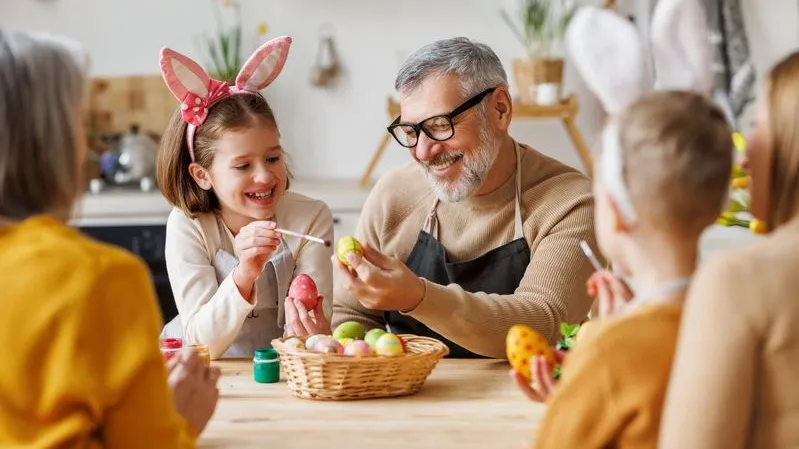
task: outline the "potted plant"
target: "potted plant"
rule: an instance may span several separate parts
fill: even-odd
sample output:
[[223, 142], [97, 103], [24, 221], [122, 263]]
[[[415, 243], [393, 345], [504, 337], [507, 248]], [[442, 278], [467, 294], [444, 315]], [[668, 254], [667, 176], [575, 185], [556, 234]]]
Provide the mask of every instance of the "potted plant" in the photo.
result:
[[[204, 35], [200, 40], [200, 47], [208, 60], [206, 69], [211, 77], [233, 84], [244, 62], [242, 58], [242, 27], [241, 4], [236, 0], [212, 0], [217, 26], [217, 32], [212, 35]], [[223, 12], [219, 9], [220, 4], [233, 15], [233, 25], [226, 26], [222, 18]], [[264, 37], [268, 31], [266, 23], [260, 23], [257, 28], [258, 40]]]
[[500, 11], [500, 15], [524, 49], [527, 58], [514, 60], [513, 64], [515, 81], [520, 92], [522, 101], [549, 104], [560, 100], [563, 75], [563, 42], [566, 29], [576, 9], [572, 0], [522, 0], [515, 19], [506, 11]]

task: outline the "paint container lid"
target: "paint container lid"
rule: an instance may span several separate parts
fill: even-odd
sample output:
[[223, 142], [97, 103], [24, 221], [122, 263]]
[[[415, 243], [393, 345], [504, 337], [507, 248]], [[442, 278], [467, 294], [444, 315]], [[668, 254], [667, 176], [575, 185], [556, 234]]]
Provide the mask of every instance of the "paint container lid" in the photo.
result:
[[273, 348], [262, 348], [260, 349], [256, 349], [254, 353], [254, 360], [273, 360], [278, 359], [278, 355], [277, 351]]
[[181, 338], [165, 338], [160, 340], [160, 347], [163, 349], [178, 349], [183, 347], [183, 342]]

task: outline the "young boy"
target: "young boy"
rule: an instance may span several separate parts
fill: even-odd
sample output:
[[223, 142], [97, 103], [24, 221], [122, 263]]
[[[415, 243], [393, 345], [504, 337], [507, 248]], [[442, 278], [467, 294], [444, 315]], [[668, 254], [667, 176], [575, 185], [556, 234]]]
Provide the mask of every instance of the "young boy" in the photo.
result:
[[[566, 357], [561, 381], [547, 402], [548, 410], [539, 425], [535, 448], [656, 447], [661, 411], [676, 343], [683, 299], [698, 258], [698, 241], [703, 230], [714, 222], [726, 197], [732, 161], [731, 131], [722, 112], [702, 95], [685, 92], [666, 92], [647, 95], [633, 104], [605, 130], [603, 151], [617, 151], [626, 169], [622, 179], [631, 209], [620, 205], [604, 184], [602, 175], [595, 178], [597, 240], [603, 253], [616, 267], [635, 281], [636, 296], [629, 302], [616, 298], [618, 289], [611, 288], [607, 274], [597, 278], [595, 285], [600, 301], [616, 314], [596, 320], [590, 338], [583, 339]], [[603, 154], [597, 168], [601, 173], [609, 161]]]

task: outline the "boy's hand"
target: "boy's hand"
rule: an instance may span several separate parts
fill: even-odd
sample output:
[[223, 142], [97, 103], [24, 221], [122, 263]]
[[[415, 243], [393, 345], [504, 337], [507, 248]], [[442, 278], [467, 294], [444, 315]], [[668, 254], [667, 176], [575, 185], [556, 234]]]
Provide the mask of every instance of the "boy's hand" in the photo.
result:
[[598, 298], [599, 304], [599, 318], [606, 318], [618, 314], [634, 296], [633, 292], [625, 282], [614, 275], [609, 270], [596, 271], [588, 280], [587, 285], [588, 294]]
[[[533, 356], [530, 361], [532, 382], [528, 382], [521, 374], [514, 370], [511, 370], [510, 374], [517, 386], [525, 395], [529, 399], [535, 402], [544, 403], [553, 394], [557, 385], [557, 381], [553, 378], [554, 366], [547, 361], [545, 357], [541, 356]], [[556, 350], [553, 351], [557, 364], [562, 364], [563, 360], [565, 356], [565, 352]]]

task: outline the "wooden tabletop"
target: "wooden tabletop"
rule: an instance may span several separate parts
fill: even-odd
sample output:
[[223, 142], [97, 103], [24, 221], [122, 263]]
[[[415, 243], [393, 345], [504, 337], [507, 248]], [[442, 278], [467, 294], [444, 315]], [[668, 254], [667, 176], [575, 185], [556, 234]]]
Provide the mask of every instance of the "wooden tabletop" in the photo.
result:
[[434, 370], [419, 393], [406, 397], [340, 402], [326, 402], [295, 398], [284, 381], [274, 384], [258, 384], [253, 379], [251, 361], [217, 361], [212, 363], [222, 369], [222, 377], [219, 382], [221, 396], [214, 416], [198, 442], [200, 448], [254, 447], [287, 449], [294, 448], [368, 449], [457, 448], [519, 449], [527, 446], [543, 409], [541, 405], [530, 402], [517, 390], [508, 375], [509, 367], [505, 361], [443, 359]]

